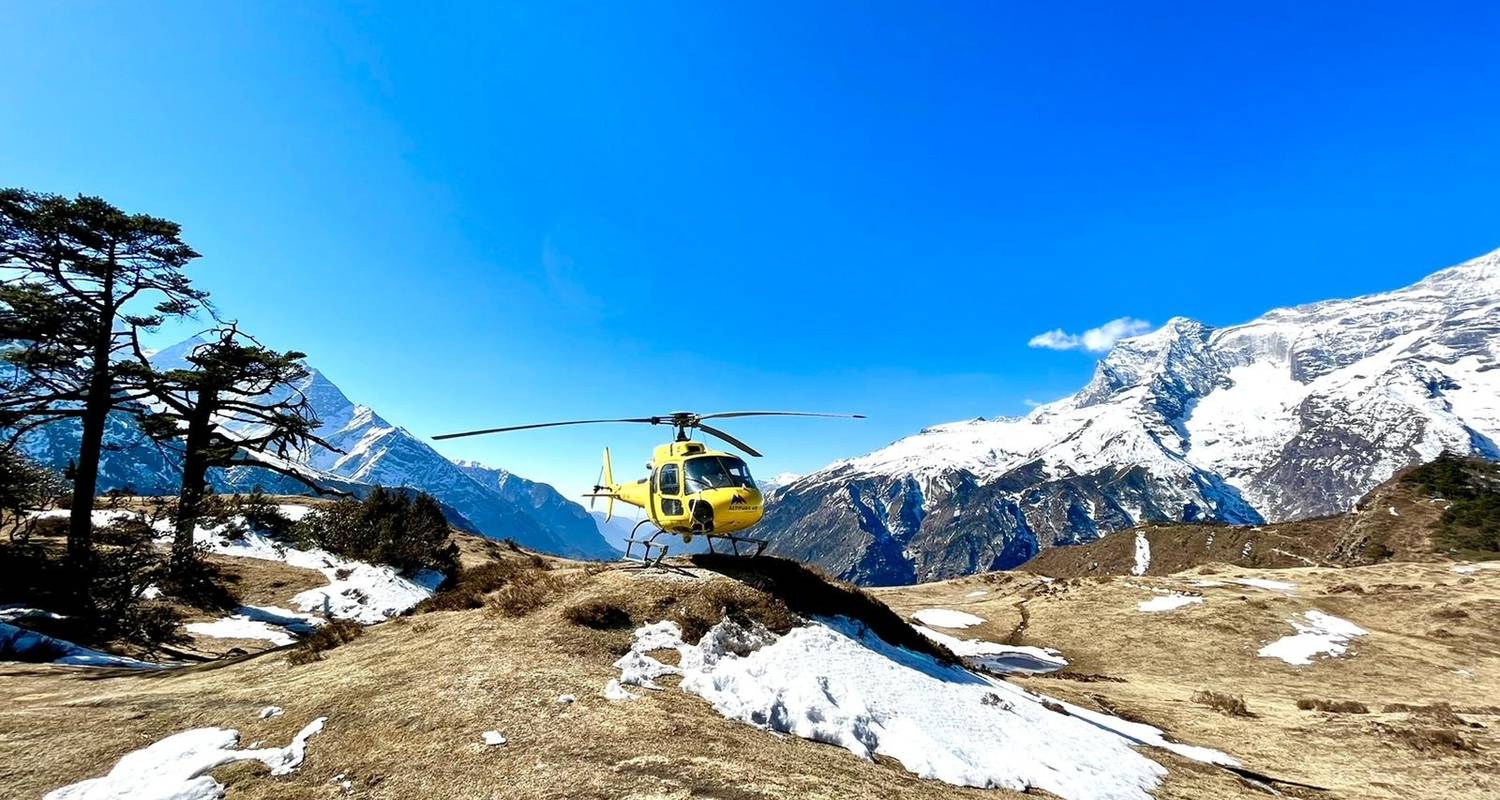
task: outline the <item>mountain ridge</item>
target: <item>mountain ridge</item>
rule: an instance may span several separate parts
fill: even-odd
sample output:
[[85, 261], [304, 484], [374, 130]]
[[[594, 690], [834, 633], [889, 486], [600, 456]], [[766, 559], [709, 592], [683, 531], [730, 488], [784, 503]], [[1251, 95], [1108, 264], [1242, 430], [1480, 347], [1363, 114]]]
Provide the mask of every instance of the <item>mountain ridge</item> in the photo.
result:
[[1152, 332], [1120, 341], [1101, 359], [1088, 383], [1073, 395], [1038, 407], [1024, 417], [939, 424], [865, 455], [836, 462], [781, 489], [765, 523], [774, 552], [817, 564], [840, 577], [866, 583], [910, 583], [1015, 566], [1045, 547], [1084, 542], [1143, 521], [1214, 521], [1250, 524], [1340, 512], [1398, 469], [1448, 451], [1500, 459], [1500, 350], [1500, 251], [1494, 251], [1393, 291], [1273, 310], [1250, 322], [1218, 328], [1180, 316]]
[[[333, 448], [314, 445], [290, 453], [286, 461], [308, 469], [321, 482], [358, 493], [365, 487], [381, 485], [425, 491], [462, 517], [468, 528], [495, 538], [510, 538], [542, 552], [578, 558], [611, 559], [616, 553], [598, 533], [582, 507], [563, 498], [553, 487], [481, 465], [459, 466], [402, 427], [389, 423], [369, 405], [355, 402], [319, 370], [309, 366], [308, 375], [286, 390], [305, 394], [322, 423], [315, 433]], [[128, 413], [112, 414], [100, 482], [101, 491], [124, 489], [144, 494], [174, 494], [180, 481], [175, 452], [146, 438]], [[33, 460], [61, 470], [76, 451], [77, 425], [67, 420], [44, 427], [28, 436], [22, 447]], [[277, 494], [306, 494], [307, 488], [293, 479], [253, 467], [211, 470], [210, 482], [216, 491], [245, 491], [257, 486]], [[186, 357], [203, 339], [193, 337], [151, 353], [152, 364], [161, 369], [189, 367]], [[252, 433], [254, 426], [228, 421], [221, 424], [232, 432]]]

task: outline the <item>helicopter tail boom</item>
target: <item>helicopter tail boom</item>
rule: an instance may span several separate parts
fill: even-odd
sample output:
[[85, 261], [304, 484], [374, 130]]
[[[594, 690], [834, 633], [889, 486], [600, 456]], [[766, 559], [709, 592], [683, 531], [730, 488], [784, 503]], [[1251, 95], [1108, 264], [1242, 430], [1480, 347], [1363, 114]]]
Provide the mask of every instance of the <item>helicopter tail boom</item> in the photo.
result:
[[612, 466], [609, 449], [605, 448], [603, 452], [603, 462], [600, 474], [599, 484], [594, 487], [594, 492], [584, 495], [591, 498], [606, 498], [607, 502], [606, 511], [606, 523], [612, 520], [614, 503], [615, 499], [620, 499], [618, 492], [618, 487], [613, 483]]

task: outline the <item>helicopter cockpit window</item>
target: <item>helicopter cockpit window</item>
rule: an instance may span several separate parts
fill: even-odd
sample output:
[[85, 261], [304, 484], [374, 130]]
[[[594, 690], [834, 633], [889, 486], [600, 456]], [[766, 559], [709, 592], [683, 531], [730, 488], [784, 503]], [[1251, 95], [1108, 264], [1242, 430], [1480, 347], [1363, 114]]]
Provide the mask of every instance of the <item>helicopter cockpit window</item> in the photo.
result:
[[677, 464], [666, 464], [661, 468], [658, 478], [658, 491], [665, 495], [675, 495], [680, 494], [680, 485]]
[[717, 488], [733, 488], [742, 487], [755, 488], [747, 466], [743, 460], [735, 457], [713, 456], [703, 456], [689, 459], [685, 463], [685, 468], [689, 490], [694, 492]]

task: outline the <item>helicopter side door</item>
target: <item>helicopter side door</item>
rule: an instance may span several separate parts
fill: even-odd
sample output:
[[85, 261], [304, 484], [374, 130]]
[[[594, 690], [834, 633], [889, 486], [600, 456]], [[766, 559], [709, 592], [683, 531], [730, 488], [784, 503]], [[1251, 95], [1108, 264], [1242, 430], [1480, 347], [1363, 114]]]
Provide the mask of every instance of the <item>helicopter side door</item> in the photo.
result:
[[663, 528], [686, 519], [686, 515], [683, 496], [683, 479], [680, 462], [667, 462], [658, 467], [655, 477], [655, 511]]

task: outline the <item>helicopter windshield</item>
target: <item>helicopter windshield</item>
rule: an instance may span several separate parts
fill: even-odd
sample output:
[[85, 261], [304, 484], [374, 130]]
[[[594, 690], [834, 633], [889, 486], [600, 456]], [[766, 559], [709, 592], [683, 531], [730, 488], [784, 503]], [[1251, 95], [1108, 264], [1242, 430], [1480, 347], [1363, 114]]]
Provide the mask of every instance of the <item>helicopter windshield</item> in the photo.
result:
[[701, 456], [684, 461], [689, 492], [694, 492], [717, 488], [735, 488], [739, 487], [756, 488], [745, 461], [736, 457], [730, 456]]

